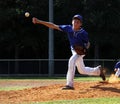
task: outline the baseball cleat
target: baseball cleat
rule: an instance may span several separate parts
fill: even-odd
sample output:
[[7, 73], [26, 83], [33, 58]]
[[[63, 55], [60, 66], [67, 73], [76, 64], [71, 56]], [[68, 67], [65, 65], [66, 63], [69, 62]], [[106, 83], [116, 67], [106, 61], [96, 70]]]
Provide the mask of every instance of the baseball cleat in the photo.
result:
[[74, 90], [74, 87], [72, 87], [68, 85], [66, 85], [66, 86], [61, 89], [64, 90]]
[[102, 65], [99, 66], [100, 72], [100, 76], [104, 82], [106, 79], [104, 69], [100, 66]]

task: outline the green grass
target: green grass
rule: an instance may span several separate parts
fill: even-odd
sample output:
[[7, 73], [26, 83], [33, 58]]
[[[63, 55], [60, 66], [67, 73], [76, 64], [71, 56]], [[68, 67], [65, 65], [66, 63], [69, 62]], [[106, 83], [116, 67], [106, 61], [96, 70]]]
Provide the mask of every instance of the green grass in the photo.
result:
[[[14, 77], [15, 78], [12, 77], [8, 78], [10, 77], [5, 77], [7, 78], [0, 78], [0, 83], [3, 82], [15, 81], [14, 82], [14, 83], [17, 82], [23, 81], [21, 82], [28, 81], [32, 81], [30, 80], [35, 81], [63, 81], [63, 84], [65, 82], [66, 84], [66, 78], [64, 77], [52, 77], [48, 78], [44, 77], [38, 77], [35, 79], [34, 77], [33, 80], [30, 76], [30, 78], [25, 77], [27, 78], [24, 79], [20, 77], [16, 77], [18, 78]], [[13, 90], [21, 90], [26, 88], [30, 88], [30, 86], [26, 86], [22, 85], [24, 86], [12, 85], [14, 86], [4, 86], [0, 87], [0, 92], [2, 90], [6, 91]], [[86, 81], [101, 81], [101, 78], [99, 77], [75, 77], [74, 80], [75, 81], [79, 82]]]
[[84, 98], [77, 100], [69, 100], [57, 101], [43, 102], [33, 102], [27, 103], [29, 102], [25, 103], [20, 103], [23, 104], [120, 104], [120, 98], [85, 98], [83, 99]]
[[[8, 81], [6, 80], [66, 80], [66, 77], [0, 77], [0, 81], [4, 80]], [[95, 81], [93, 80], [97, 81], [101, 79], [100, 77], [86, 76], [87, 77], [80, 76], [78, 76], [74, 78], [75, 80], [84, 81], [84, 80], [87, 81]]]
[[[23, 81], [21, 82], [28, 81], [32, 81], [30, 80], [35, 81], [62, 81], [66, 82], [66, 78], [64, 77], [52, 77], [48, 78], [44, 77], [39, 77], [38, 79], [38, 76], [35, 80], [35, 78], [31, 79], [33, 78], [26, 78], [24, 79], [20, 77], [14, 78], [16, 77], [12, 78], [7, 78], [9, 77], [5, 78], [0, 78], [0, 83], [3, 82], [15, 81], [14, 82], [14, 83], [17, 82]], [[0, 92], [2, 90], [6, 91], [13, 90], [21, 90], [26, 88], [30, 88], [30, 86], [26, 86], [22, 85], [24, 86], [12, 85], [14, 86], [4, 86], [0, 87]], [[98, 77], [75, 77], [74, 81], [80, 82], [85, 81], [99, 81], [102, 79]]]
[[15, 90], [13, 91], [17, 90], [21, 90], [27, 88], [28, 88], [30, 87], [20, 86], [14, 86], [12, 87], [2, 87], [1, 86], [0, 91], [6, 91]]

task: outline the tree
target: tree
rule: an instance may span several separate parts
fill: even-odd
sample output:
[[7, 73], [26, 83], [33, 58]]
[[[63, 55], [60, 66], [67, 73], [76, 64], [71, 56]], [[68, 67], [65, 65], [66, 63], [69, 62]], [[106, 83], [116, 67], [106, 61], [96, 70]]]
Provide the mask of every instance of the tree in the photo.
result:
[[[8, 54], [6, 55], [1, 55], [1, 58], [33, 58], [31, 57], [36, 58], [41, 56], [38, 55], [39, 51], [41, 55], [42, 51], [41, 50], [48, 50], [46, 45], [46, 49], [44, 44], [47, 44], [47, 40], [46, 35], [39, 35], [42, 34], [46, 34], [47, 30], [42, 28], [41, 31], [37, 31], [40, 30], [40, 27], [37, 27], [33, 26], [32, 21], [32, 16], [37, 16], [42, 15], [42, 18], [47, 18], [47, 14], [42, 10], [46, 11], [48, 10], [46, 6], [47, 6], [46, 3], [41, 0], [34, 0], [34, 2], [31, 0], [27, 1], [15, 0], [16, 1], [11, 0], [7, 0], [5, 1], [1, 1], [0, 3], [1, 9], [0, 11], [2, 15], [0, 18], [1, 26], [0, 24], [1, 36], [0, 35], [1, 42], [1, 46], [0, 46], [4, 52]], [[27, 11], [29, 11], [31, 15], [31, 17], [27, 18], [25, 18], [24, 13]], [[42, 55], [41, 58], [42, 57], [46, 57]], [[27, 52], [29, 49], [29, 55], [28, 52]], [[40, 5], [41, 7], [41, 8], [39, 7]], [[4, 54], [2, 51], [1, 54], [3, 53]], [[37, 12], [39, 11], [40, 13]], [[19, 55], [17, 56], [14, 55]], [[40, 48], [40, 50], [38, 49]], [[34, 56], [33, 54], [34, 52]], [[44, 9], [41, 9], [42, 8]], [[44, 32], [41, 32], [42, 31]], [[47, 53], [46, 51], [45, 52]], [[12, 53], [14, 54], [11, 54]]]
[[[116, 52], [115, 51], [111, 51], [111, 49], [116, 50], [115, 48], [117, 43], [115, 43], [115, 41], [120, 42], [118, 41], [120, 30], [119, 32], [120, 20], [120, 12], [119, 14], [120, 8], [120, 1], [118, 0], [88, 0], [90, 1], [86, 1], [85, 6], [86, 4], [85, 12], [86, 26], [88, 26], [88, 30], [89, 30], [91, 35], [89, 36], [93, 39], [91, 40], [95, 40], [93, 44], [98, 45], [99, 45], [97, 49], [99, 49], [101, 46], [101, 50], [99, 50], [101, 54], [100, 58], [113, 58], [120, 55], [116, 54], [118, 55], [115, 55]], [[102, 47], [106, 48], [106, 50], [105, 48], [103, 53]], [[108, 51], [110, 51], [110, 55], [109, 53], [108, 55]], [[111, 54], [114, 54], [114, 56], [112, 55]], [[120, 50], [119, 51], [120, 53]], [[114, 57], [111, 57], [112, 56]]]

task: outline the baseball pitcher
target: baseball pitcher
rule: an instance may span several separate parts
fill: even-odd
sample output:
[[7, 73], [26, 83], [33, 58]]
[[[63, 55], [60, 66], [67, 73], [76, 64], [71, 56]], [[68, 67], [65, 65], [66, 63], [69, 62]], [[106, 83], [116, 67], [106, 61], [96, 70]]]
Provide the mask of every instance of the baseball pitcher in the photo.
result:
[[78, 15], [74, 15], [72, 19], [72, 25], [57, 25], [53, 23], [40, 20], [34, 17], [33, 16], [32, 22], [35, 24], [41, 24], [53, 29], [58, 29], [56, 30], [62, 31], [66, 33], [67, 33], [70, 44], [70, 48], [71, 48], [72, 55], [69, 60], [68, 65], [68, 70], [66, 78], [67, 79], [66, 86], [61, 89], [66, 90], [73, 90], [74, 88], [74, 84], [73, 84], [74, 82], [73, 80], [74, 78], [76, 66], [77, 68], [79, 73], [87, 75], [90, 75], [99, 76], [103, 79], [101, 80], [105, 80], [106, 79], [100, 64], [98, 67], [85, 67], [83, 60], [83, 56], [84, 57], [86, 53], [88, 48], [89, 48], [90, 44], [88, 37], [88, 33], [82, 28], [83, 18], [81, 15], [77, 14]]

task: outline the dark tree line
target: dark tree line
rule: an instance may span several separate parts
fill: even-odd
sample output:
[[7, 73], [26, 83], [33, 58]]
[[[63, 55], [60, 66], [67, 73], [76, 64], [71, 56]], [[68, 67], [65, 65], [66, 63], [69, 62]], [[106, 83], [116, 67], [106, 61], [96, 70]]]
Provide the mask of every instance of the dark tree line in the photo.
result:
[[[32, 17], [34, 16], [46, 21], [48, 21], [48, 0], [5, 0], [0, 2], [0, 57], [1, 59], [26, 58], [48, 58], [48, 28], [44, 26], [38, 25], [34, 25], [32, 22]], [[77, 13], [83, 15], [84, 19], [84, 25], [83, 23], [84, 28], [88, 31], [91, 44], [91, 49], [90, 47], [89, 52], [86, 58], [111, 58], [118, 59], [120, 56], [120, 46], [119, 42], [120, 28], [119, 30], [120, 24], [120, 0], [75, 0], [54, 0], [54, 23], [59, 24], [71, 24], [71, 20], [73, 15]], [[54, 32], [55, 50], [54, 48], [55, 58], [68, 58], [71, 54], [69, 47], [69, 43], [67, 37], [67, 35], [61, 32], [55, 30]], [[30, 13], [30, 17], [28, 18], [25, 17], [24, 14], [27, 11], [31, 12]]]

